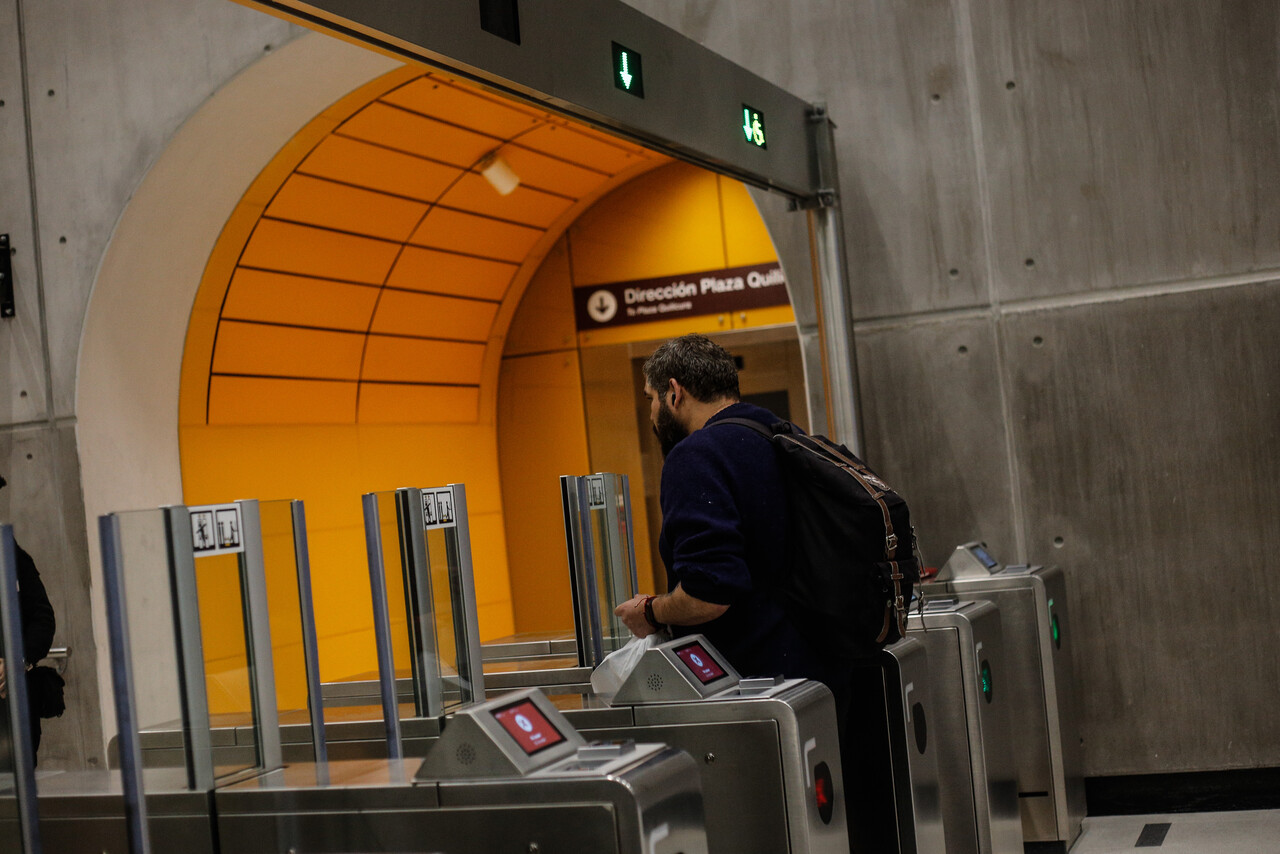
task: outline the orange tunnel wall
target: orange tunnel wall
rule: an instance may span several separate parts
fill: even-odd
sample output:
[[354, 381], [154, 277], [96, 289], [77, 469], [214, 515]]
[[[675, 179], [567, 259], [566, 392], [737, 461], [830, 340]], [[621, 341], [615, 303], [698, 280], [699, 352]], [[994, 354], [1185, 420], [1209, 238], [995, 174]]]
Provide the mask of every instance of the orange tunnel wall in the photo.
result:
[[733, 316], [711, 315], [580, 333], [575, 328], [572, 293], [574, 287], [675, 275], [777, 261], [776, 253], [759, 214], [743, 184], [678, 161], [642, 175], [600, 200], [573, 223], [533, 277], [509, 329], [501, 370], [498, 422], [500, 470], [506, 502], [504, 515], [515, 627], [518, 632], [572, 631], [573, 619], [566, 551], [558, 494], [558, 476], [607, 470], [629, 475], [639, 586], [651, 593], [649, 534], [645, 513], [643, 473], [637, 436], [636, 399], [629, 363], [624, 355], [614, 376], [584, 378], [580, 348], [648, 341], [689, 332], [715, 333], [737, 328], [795, 322], [790, 306], [757, 310]]
[[[576, 284], [717, 268], [775, 259], [763, 226], [743, 186], [680, 163], [656, 170], [667, 159], [417, 69], [404, 68], [353, 92], [298, 133], [247, 192], [210, 257], [191, 315], [182, 371], [179, 437], [185, 503], [196, 505], [250, 498], [305, 501], [323, 681], [368, 676], [376, 666], [360, 495], [402, 487], [466, 483], [481, 634], [485, 640], [519, 631], [572, 627], [557, 476], [603, 469], [632, 474], [633, 507], [643, 507], [640, 467], [630, 467], [625, 434], [604, 441], [586, 416], [577, 348], [589, 343], [575, 331], [569, 288]], [[522, 185], [512, 197], [499, 197], [476, 175], [476, 161], [493, 146], [521, 173]], [[728, 328], [713, 317], [630, 328], [623, 338]], [[211, 657], [240, 627], [205, 613], [205, 632]], [[276, 668], [282, 708], [303, 694], [300, 668]], [[241, 664], [210, 658], [211, 681]], [[637, 530], [637, 561], [647, 563], [648, 535]], [[243, 698], [230, 697], [213, 712], [243, 710]], [[455, 158], [449, 138], [470, 148]], [[790, 321], [790, 312], [772, 309], [775, 321]]]

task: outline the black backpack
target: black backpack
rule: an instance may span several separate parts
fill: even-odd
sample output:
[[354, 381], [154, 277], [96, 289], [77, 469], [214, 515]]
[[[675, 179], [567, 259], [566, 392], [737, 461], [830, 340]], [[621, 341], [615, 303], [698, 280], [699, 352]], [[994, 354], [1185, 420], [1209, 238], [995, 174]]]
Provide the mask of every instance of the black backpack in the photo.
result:
[[903, 637], [913, 589], [920, 579], [914, 534], [906, 502], [845, 447], [821, 436], [809, 436], [785, 420], [768, 427], [750, 419], [724, 418], [711, 424], [736, 424], [749, 427], [769, 438], [776, 449], [785, 485], [790, 527], [789, 557], [785, 571], [768, 581], [780, 594], [797, 629], [817, 648], [847, 659], [869, 655]]

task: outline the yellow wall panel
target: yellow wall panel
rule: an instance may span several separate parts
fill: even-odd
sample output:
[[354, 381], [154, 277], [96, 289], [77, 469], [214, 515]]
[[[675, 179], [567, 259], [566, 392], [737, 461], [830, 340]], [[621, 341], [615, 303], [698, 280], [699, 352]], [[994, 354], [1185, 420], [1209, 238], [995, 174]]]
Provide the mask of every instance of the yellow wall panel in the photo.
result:
[[743, 312], [736, 313], [732, 316], [734, 329], [740, 329], [757, 328], [766, 326], [789, 325], [794, 325], [795, 321], [794, 311], [790, 305], [758, 308]]
[[573, 204], [573, 200], [563, 196], [528, 187], [522, 184], [505, 196], [499, 194], [478, 172], [468, 172], [440, 199], [440, 203], [447, 207], [471, 211], [483, 215], [546, 229]]
[[735, 267], [769, 263], [777, 260], [777, 255], [766, 226], [745, 185], [738, 181], [717, 175], [721, 195], [723, 214], [723, 224], [727, 257], [726, 267]]
[[561, 475], [590, 473], [577, 353], [568, 352], [503, 359], [501, 371], [498, 419], [499, 459], [503, 488], [510, 583], [514, 606], [516, 631], [573, 630], [573, 617], [558, 480]]
[[424, 340], [371, 335], [368, 338], [362, 379], [377, 381], [479, 385], [484, 345], [444, 341]]
[[511, 603], [508, 601], [483, 605], [477, 605], [478, 618], [482, 642], [503, 638], [515, 633]]
[[[323, 682], [355, 681], [377, 679], [375, 639], [370, 616], [369, 628], [341, 635], [325, 636], [318, 641], [318, 653], [321, 664], [321, 678]], [[366, 712], [368, 719], [381, 719], [381, 708], [370, 708]], [[357, 716], [355, 720], [366, 719]]]
[[381, 284], [400, 250], [399, 244], [263, 218], [258, 224], [241, 257], [240, 265], [326, 278], [375, 284]]
[[325, 138], [298, 168], [299, 173], [318, 176], [433, 203], [459, 175], [459, 168], [338, 135]]
[[226, 319], [249, 320], [364, 332], [368, 328], [379, 293], [377, 287], [241, 268], [236, 271], [227, 294], [221, 317]]
[[505, 532], [502, 512], [477, 512], [469, 503], [469, 515], [477, 600], [477, 604], [490, 604], [512, 600], [507, 569]]
[[574, 282], [575, 286], [640, 279], [724, 268], [725, 259], [716, 176], [685, 163], [674, 163], [651, 172], [609, 194], [578, 219], [569, 231], [573, 255]]
[[375, 101], [344, 123], [338, 130], [341, 134], [457, 166], [467, 167], [498, 145], [500, 140]]
[[267, 208], [266, 216], [390, 240], [402, 241], [410, 235], [426, 213], [428, 205], [422, 202], [412, 201], [377, 191], [353, 187], [325, 179], [295, 174], [288, 179]]
[[441, 207], [433, 207], [410, 240], [416, 245], [450, 250], [467, 254], [515, 262], [521, 261], [543, 234], [542, 230], [513, 224]]
[[660, 321], [601, 329], [588, 332], [579, 333], [579, 345], [584, 347], [642, 341], [662, 340], [692, 333], [711, 334], [732, 330], [732, 321], [728, 314], [715, 315], [704, 315], [680, 319]]
[[225, 320], [220, 323], [212, 369], [214, 373], [281, 376], [318, 379], [358, 379], [364, 337], [358, 334]]
[[447, 119], [450, 123], [458, 124], [501, 139], [508, 139], [527, 130], [535, 124], [547, 120], [547, 116], [515, 105], [514, 102], [488, 97], [478, 92], [454, 85], [434, 76], [425, 76], [382, 95], [381, 100], [424, 115]]
[[494, 429], [490, 426], [473, 424], [391, 424], [387, 425], [361, 425], [359, 432], [360, 447], [358, 465], [367, 492], [408, 486], [424, 488], [442, 486], [452, 483], [465, 483], [468, 489], [468, 503], [472, 513], [499, 512], [502, 507]]
[[613, 144], [598, 134], [581, 132], [561, 124], [550, 123], [539, 127], [520, 137], [519, 145], [556, 157], [580, 164], [607, 174], [616, 174], [644, 158], [635, 147]]
[[184, 480], [184, 502], [196, 504], [218, 503], [246, 498], [305, 500], [309, 528], [353, 527], [362, 530], [359, 494], [369, 490], [367, 475], [359, 468], [358, 429], [352, 425], [216, 426], [184, 428], [180, 433]]
[[392, 287], [497, 300], [502, 298], [517, 268], [515, 263], [476, 258], [445, 251], [406, 246], [388, 280], [388, 284]]
[[375, 333], [407, 335], [462, 340], [483, 341], [488, 338], [498, 304], [494, 302], [434, 295], [397, 290], [384, 289], [370, 331]]
[[358, 421], [364, 424], [414, 423], [425, 424], [447, 422], [474, 423], [478, 416], [480, 391], [478, 387], [466, 386], [410, 385], [387, 383], [363, 383], [360, 390]]
[[504, 354], [508, 356], [571, 348], [575, 345], [576, 328], [572, 307], [572, 294], [567, 241], [562, 237], [551, 250], [533, 276], [523, 295], [507, 332]]
[[249, 424], [326, 424], [355, 423], [357, 383], [349, 381], [324, 381], [253, 377], [215, 376], [209, 378], [209, 408], [208, 423], [220, 425]]
[[218, 310], [197, 307], [192, 309], [185, 341], [180, 383], [179, 410], [179, 425], [204, 424], [208, 416], [208, 389], [210, 374], [210, 367], [218, 323]]

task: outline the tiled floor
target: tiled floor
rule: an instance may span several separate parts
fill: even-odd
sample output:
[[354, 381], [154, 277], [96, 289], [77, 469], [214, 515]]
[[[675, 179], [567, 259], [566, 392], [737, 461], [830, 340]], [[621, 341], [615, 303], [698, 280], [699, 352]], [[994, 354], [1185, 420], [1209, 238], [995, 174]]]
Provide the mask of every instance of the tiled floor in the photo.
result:
[[[1086, 818], [1082, 832], [1069, 854], [1118, 854], [1122, 852], [1157, 854], [1280, 854], [1280, 810], [1159, 815], [1100, 817]], [[1170, 825], [1158, 846], [1153, 844], [1160, 835], [1159, 825]], [[1139, 848], [1139, 841], [1147, 843]]]

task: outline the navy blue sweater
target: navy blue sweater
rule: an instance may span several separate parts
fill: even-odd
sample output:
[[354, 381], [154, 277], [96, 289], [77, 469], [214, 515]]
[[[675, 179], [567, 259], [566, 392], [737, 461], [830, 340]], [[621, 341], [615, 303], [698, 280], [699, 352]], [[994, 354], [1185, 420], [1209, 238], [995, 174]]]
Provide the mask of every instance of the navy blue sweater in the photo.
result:
[[679, 635], [702, 632], [743, 676], [784, 676], [811, 678], [830, 683], [835, 668], [802, 638], [763, 583], [770, 573], [782, 571], [787, 553], [788, 524], [782, 476], [770, 441], [755, 431], [740, 425], [714, 425], [723, 418], [748, 418], [769, 425], [781, 420], [766, 409], [738, 402], [717, 413], [704, 426], [676, 444], [663, 463], [660, 497], [663, 519], [658, 549], [668, 571], [668, 589], [680, 584], [687, 593], [706, 602], [730, 606], [720, 618], [695, 626], [672, 628]]

